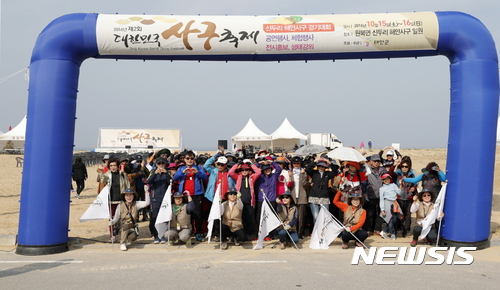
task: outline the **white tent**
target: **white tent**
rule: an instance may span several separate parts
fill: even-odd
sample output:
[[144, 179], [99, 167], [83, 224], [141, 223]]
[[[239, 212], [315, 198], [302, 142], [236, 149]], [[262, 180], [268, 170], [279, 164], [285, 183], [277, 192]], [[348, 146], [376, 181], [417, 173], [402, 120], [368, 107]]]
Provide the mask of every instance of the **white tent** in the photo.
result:
[[249, 145], [254, 147], [257, 149], [268, 149], [269, 145], [271, 142], [271, 137], [260, 130], [253, 122], [251, 118], [250, 118], [246, 125], [241, 131], [231, 138], [233, 145], [233, 149], [235, 145], [237, 149], [241, 149], [243, 143], [248, 146]]
[[293, 127], [287, 118], [286, 118], [277, 130], [270, 134], [272, 139], [272, 148], [280, 150], [291, 150], [296, 146], [294, 145], [300, 146], [300, 140], [305, 140], [308, 138], [303, 134], [301, 133]]
[[0, 150], [3, 149], [8, 141], [12, 141], [15, 149], [24, 149], [25, 138], [26, 128], [26, 115], [20, 122], [20, 123], [11, 130], [5, 133], [0, 136]]

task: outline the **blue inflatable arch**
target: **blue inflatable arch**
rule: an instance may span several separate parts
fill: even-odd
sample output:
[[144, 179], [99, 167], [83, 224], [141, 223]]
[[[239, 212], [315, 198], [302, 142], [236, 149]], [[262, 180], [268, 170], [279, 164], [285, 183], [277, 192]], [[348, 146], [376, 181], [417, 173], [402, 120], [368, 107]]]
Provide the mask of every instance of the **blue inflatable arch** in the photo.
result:
[[[70, 180], [74, 137], [78, 81], [80, 66], [86, 58], [126, 58], [130, 59], [256, 61], [297, 60], [315, 60], [410, 57], [444, 55], [450, 60], [451, 96], [447, 166], [448, 188], [445, 209], [447, 215], [441, 229], [441, 243], [446, 246], [465, 246], [488, 247], [489, 241], [499, 97], [499, 78], [497, 52], [491, 35], [482, 23], [472, 16], [458, 12], [425, 12], [423, 13], [298, 16], [280, 17], [227, 16], [223, 17], [180, 16], [175, 18], [164, 16], [137, 16], [82, 14], [65, 15], [51, 22], [38, 37], [31, 60], [26, 138], [17, 253], [25, 255], [51, 254], [67, 251], [70, 197], [67, 182], [54, 182], [54, 178], [60, 181]], [[151, 26], [168, 27], [160, 33], [148, 32]], [[271, 44], [273, 39], [288, 41]], [[332, 36], [341, 30], [342, 35]]]

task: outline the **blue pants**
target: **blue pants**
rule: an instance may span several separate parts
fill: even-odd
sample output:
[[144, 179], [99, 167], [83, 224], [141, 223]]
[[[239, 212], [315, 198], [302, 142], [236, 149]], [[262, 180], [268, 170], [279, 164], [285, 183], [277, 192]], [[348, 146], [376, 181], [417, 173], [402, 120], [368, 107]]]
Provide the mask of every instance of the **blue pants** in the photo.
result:
[[[313, 215], [313, 221], [315, 225], [316, 221], [318, 215], [321, 208], [321, 206], [320, 204], [316, 204], [310, 203], [310, 207], [312, 215]], [[322, 205], [326, 208], [327, 212], [329, 209], [329, 205]]]
[[[278, 231], [278, 235], [280, 243], [284, 243], [286, 240], [290, 240], [290, 237], [289, 237], [286, 230], [282, 229], [281, 229], [279, 230]], [[289, 231], [288, 233], [289, 233], [294, 243], [297, 244], [299, 240], [298, 235], [296, 231]]]
[[392, 235], [395, 235], [396, 233], [396, 231], [395, 226], [398, 220], [396, 213], [392, 212], [391, 218], [389, 221], [389, 222], [384, 229], [384, 232], [388, 232]]

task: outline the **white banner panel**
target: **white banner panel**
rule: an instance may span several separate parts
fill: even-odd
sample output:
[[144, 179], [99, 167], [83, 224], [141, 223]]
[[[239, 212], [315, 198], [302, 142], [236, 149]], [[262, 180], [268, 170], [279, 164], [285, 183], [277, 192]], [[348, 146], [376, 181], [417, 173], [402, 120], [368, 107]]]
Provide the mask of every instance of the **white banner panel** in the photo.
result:
[[296, 53], [329, 53], [408, 50], [436, 50], [439, 32], [437, 18], [434, 12], [421, 12], [417, 13], [392, 13], [341, 15], [262, 16], [160, 16], [138, 15], [98, 15], [96, 36], [100, 55], [191, 55], [230, 54], [273, 54]]
[[149, 146], [165, 148], [181, 148], [181, 136], [180, 130], [154, 129], [108, 129], [100, 128], [99, 147], [108, 148], [125, 148], [125, 146], [131, 146], [131, 148], [146, 148]]

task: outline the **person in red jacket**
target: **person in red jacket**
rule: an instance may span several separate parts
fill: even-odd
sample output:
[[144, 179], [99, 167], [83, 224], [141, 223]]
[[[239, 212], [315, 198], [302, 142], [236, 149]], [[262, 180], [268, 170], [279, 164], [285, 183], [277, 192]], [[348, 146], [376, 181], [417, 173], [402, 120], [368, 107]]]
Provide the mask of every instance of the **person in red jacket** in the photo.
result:
[[261, 170], [254, 164], [252, 164], [249, 159], [245, 159], [242, 164], [234, 165], [229, 172], [229, 176], [236, 181], [236, 188], [241, 194], [241, 200], [243, 204], [243, 214], [242, 216], [243, 224], [248, 240], [252, 240], [254, 232], [253, 225], [253, 219], [255, 203], [256, 203], [254, 188], [255, 181], [258, 179], [261, 174]]

